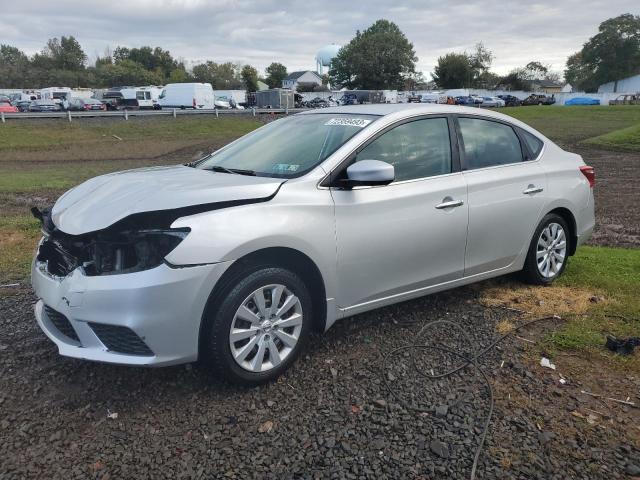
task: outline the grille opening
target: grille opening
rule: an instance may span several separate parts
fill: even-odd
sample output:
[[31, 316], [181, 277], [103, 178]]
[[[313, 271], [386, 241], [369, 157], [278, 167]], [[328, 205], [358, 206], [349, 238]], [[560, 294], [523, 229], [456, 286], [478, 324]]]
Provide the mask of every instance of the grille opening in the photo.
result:
[[80, 341], [78, 336], [67, 317], [61, 313], [46, 305], [45, 304], [44, 309], [47, 316], [51, 322], [60, 333], [66, 337], [74, 341], [79, 343]]
[[152, 356], [155, 354], [136, 333], [128, 327], [103, 324], [90, 322], [89, 325], [104, 345], [111, 351], [128, 355], [147, 356]]

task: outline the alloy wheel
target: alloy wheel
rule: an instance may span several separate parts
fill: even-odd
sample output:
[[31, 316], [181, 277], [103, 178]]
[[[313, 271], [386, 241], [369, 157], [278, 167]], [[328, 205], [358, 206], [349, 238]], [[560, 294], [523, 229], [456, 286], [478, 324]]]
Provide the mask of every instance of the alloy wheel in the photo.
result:
[[280, 284], [271, 284], [259, 288], [249, 295], [241, 304], [234, 315], [229, 334], [229, 341], [232, 357], [243, 369], [256, 373], [265, 372], [277, 367], [291, 354], [299, 340], [303, 322], [303, 316], [302, 305], [299, 298], [285, 286]]
[[547, 225], [541, 232], [537, 243], [536, 256], [537, 267], [540, 274], [545, 278], [549, 279], [553, 278], [559, 274], [565, 262], [567, 251], [567, 241], [565, 232], [563, 228], [560, 224], [554, 222]]

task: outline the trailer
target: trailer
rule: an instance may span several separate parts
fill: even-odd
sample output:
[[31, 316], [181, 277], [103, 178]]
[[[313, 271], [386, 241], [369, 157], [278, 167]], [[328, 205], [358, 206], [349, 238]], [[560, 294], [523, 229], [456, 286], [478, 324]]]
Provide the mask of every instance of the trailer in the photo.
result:
[[295, 106], [294, 90], [278, 88], [265, 90], [255, 92], [255, 106], [258, 108], [274, 108], [279, 109], [294, 108]]
[[62, 103], [62, 101], [67, 100], [72, 97], [72, 89], [68, 87], [48, 87], [40, 90], [40, 99], [52, 101], [56, 103]]

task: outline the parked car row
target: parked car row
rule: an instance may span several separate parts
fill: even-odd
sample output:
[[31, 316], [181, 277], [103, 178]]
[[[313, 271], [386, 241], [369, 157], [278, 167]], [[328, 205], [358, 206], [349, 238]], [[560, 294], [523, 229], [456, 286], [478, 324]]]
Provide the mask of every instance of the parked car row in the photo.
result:
[[615, 99], [609, 101], [609, 105], [640, 105], [640, 93], [635, 94], [624, 94], [620, 95]]

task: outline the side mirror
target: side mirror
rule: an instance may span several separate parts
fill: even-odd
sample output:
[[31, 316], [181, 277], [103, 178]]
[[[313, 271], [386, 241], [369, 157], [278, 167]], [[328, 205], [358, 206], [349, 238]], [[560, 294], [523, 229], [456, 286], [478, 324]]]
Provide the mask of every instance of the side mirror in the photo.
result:
[[366, 186], [387, 185], [395, 180], [395, 172], [393, 166], [385, 162], [377, 160], [362, 160], [356, 162], [347, 168], [347, 178], [344, 182], [345, 186], [349, 187], [360, 186]]

